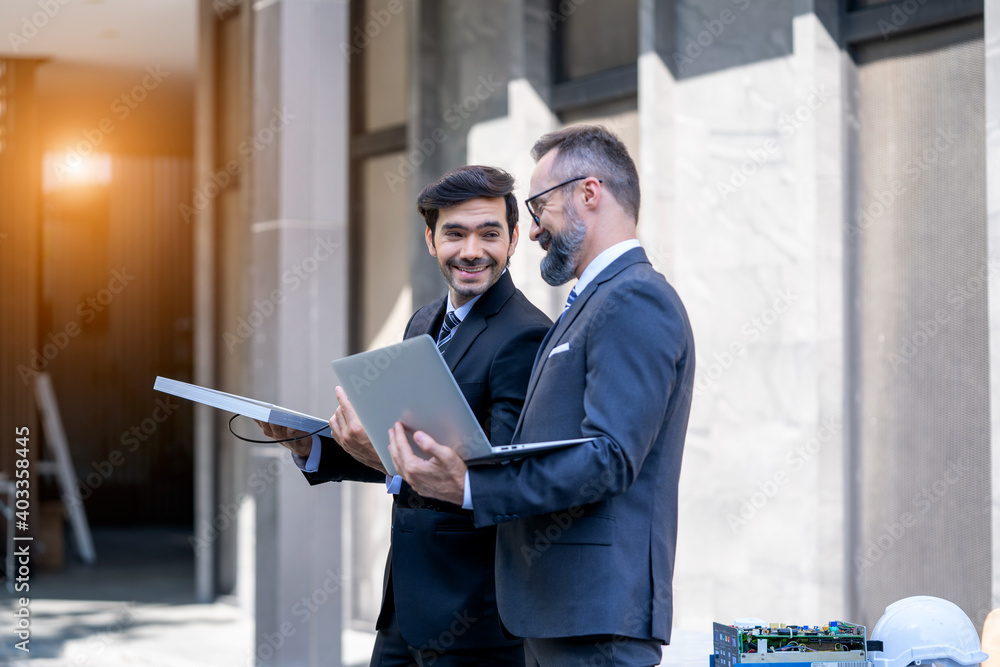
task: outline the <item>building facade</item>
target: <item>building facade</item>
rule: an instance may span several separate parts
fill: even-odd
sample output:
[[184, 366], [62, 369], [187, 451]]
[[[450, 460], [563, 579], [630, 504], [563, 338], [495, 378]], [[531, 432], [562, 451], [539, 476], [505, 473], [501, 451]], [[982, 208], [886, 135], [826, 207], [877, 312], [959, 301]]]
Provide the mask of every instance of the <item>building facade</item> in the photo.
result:
[[[690, 313], [698, 350], [696, 393], [683, 466], [674, 607], [678, 640], [739, 616], [810, 625], [836, 619], [874, 625], [887, 604], [908, 595], [931, 594], [957, 602], [979, 628], [1000, 595], [995, 413], [993, 333], [1000, 325], [996, 270], [1000, 198], [1000, 4], [971, 0], [844, 1], [822, 0], [508, 0], [475, 3], [467, 0], [201, 0], [194, 178], [195, 381], [327, 416], [334, 406], [330, 359], [397, 341], [412, 310], [445, 292], [437, 267], [427, 255], [414, 197], [424, 185], [462, 163], [485, 163], [511, 170], [523, 200], [533, 164], [527, 151], [541, 133], [575, 122], [601, 122], [619, 133], [637, 160], [644, 194], [638, 234], [654, 264], [678, 290]], [[378, 607], [389, 510], [384, 490], [343, 484], [309, 489], [284, 455], [224, 438], [216, 414], [195, 411], [196, 548], [202, 597], [232, 592], [257, 610], [256, 653], [267, 664], [309, 664], [342, 650], [340, 632], [370, 628]], [[537, 274], [542, 252], [524, 238], [510, 267], [516, 283], [540, 308], [556, 316], [569, 288], [548, 288]]]

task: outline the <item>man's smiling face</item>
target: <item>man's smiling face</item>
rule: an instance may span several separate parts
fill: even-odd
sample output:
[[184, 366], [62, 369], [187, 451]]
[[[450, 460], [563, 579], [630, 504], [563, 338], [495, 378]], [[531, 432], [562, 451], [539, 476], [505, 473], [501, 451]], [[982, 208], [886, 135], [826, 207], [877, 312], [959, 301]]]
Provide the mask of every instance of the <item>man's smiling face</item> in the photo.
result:
[[517, 246], [518, 232], [516, 227], [511, 238], [506, 220], [506, 206], [503, 198], [489, 198], [482, 197], [472, 199], [452, 207], [441, 209], [433, 233], [427, 228], [425, 236], [430, 254], [437, 258], [440, 270], [448, 284], [452, 302], [457, 307], [485, 292], [498, 280]]

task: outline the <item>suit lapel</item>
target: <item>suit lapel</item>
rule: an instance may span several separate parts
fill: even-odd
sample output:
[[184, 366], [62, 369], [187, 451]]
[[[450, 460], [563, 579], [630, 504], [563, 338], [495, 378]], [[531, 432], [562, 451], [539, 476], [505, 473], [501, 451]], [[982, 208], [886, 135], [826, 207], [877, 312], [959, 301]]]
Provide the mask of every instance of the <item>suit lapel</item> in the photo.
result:
[[453, 371], [459, 362], [464, 356], [480, 333], [487, 328], [486, 320], [480, 312], [474, 306], [455, 330], [454, 334], [443, 352], [443, 356], [449, 368]]
[[[596, 279], [588, 287], [563, 314], [550, 329], [543, 341], [536, 356], [525, 397], [525, 406], [530, 401], [548, 356], [558, 343], [596, 290]], [[515, 433], [515, 442], [520, 428], [520, 423], [524, 415], [523, 409]]]
[[[648, 259], [642, 247], [629, 250], [619, 257], [594, 278], [583, 292], [552, 326], [543, 341], [536, 357], [525, 398], [525, 407], [529, 404], [543, 368], [550, 353], [561, 341], [583, 309], [602, 284], [609, 281], [630, 265], [643, 262], [648, 263]], [[517, 443], [525, 412], [523, 409], [514, 432], [513, 442]]]
[[[478, 313], [474, 307], [467, 316], [456, 329], [442, 356], [450, 370], [454, 371], [458, 362], [465, 354], [477, 336], [486, 326], [484, 318]], [[447, 307], [447, 297], [423, 310], [423, 314], [419, 319], [415, 317], [409, 329], [409, 338], [428, 333], [435, 341], [439, 333]]]
[[[450, 370], [454, 371], [457, 365], [469, 350], [477, 338], [488, 327], [488, 318], [496, 314], [517, 291], [508, 270], [480, 297], [455, 331], [442, 356], [445, 360]], [[419, 320], [415, 317], [410, 327], [410, 335], [418, 335], [426, 333], [436, 339], [447, 308], [447, 296], [435, 308], [429, 307], [423, 310], [426, 314]]]
[[552, 334], [543, 344], [541, 350], [544, 354], [543, 359], [546, 359], [553, 348], [560, 342], [563, 335], [571, 326], [596, 290], [597, 282], [595, 279], [588, 287], [558, 319], [550, 330]]
[[442, 298], [417, 311], [412, 320], [406, 332], [406, 338], [416, 337], [420, 335], [427, 334], [436, 340], [437, 334], [444, 316], [447, 306], [447, 298]]

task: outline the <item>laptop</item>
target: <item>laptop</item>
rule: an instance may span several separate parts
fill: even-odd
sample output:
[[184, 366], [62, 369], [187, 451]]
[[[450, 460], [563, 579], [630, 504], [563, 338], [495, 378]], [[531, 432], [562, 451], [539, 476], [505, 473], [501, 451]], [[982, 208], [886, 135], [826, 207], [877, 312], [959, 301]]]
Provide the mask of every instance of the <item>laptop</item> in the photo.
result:
[[396, 474], [388, 449], [389, 441], [388, 431], [397, 420], [403, 424], [415, 453], [425, 458], [425, 454], [412, 443], [412, 433], [418, 430], [424, 431], [441, 444], [453, 448], [468, 465], [492, 463], [589, 442], [594, 438], [585, 438], [493, 447], [468, 404], [433, 339], [425, 334], [387, 347], [353, 355], [331, 362], [336, 381], [344, 390], [388, 473]]

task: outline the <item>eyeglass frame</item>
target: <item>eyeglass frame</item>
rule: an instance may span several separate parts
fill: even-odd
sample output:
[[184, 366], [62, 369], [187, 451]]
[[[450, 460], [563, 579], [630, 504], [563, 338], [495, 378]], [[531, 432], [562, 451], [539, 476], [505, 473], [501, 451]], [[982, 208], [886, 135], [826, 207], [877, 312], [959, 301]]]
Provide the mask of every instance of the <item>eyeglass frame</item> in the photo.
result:
[[[567, 180], [551, 187], [528, 198], [524, 202], [529, 214], [533, 220], [535, 225], [540, 226], [540, 217], [536, 215], [531, 206], [530, 202], [535, 199], [555, 190], [571, 183], [589, 178], [588, 176], [579, 176]], [[603, 179], [598, 179], [598, 183], [603, 183]]]

